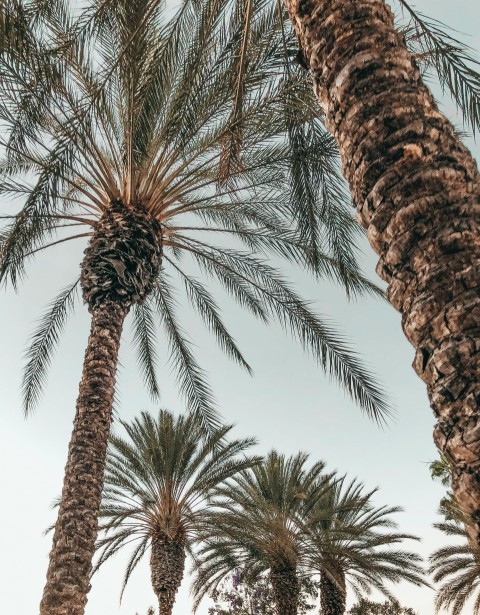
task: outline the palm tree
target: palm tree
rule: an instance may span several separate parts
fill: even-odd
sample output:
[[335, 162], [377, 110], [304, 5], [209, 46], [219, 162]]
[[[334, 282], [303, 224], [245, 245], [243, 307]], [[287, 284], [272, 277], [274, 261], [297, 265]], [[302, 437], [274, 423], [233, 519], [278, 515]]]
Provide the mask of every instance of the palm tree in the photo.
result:
[[[344, 174], [349, 184], [359, 221], [366, 229], [370, 243], [380, 257], [377, 271], [389, 286], [387, 295], [391, 304], [402, 313], [403, 330], [416, 351], [414, 368], [427, 386], [430, 402], [438, 421], [434, 433], [435, 444], [453, 465], [453, 491], [459, 505], [477, 520], [469, 531], [473, 543], [480, 546], [480, 441], [476, 436], [479, 410], [478, 349], [480, 345], [478, 268], [480, 176], [475, 161], [448, 120], [440, 113], [431, 93], [424, 85], [419, 67], [407, 49], [404, 35], [395, 30], [393, 12], [384, 0], [284, 0], [299, 40], [304, 62], [310, 69], [316, 94], [322, 106], [328, 128], [338, 144]], [[453, 38], [442, 39], [439, 25], [430, 26], [402, 0], [398, 1], [413, 20], [417, 31], [416, 40], [424, 41], [432, 49], [431, 60], [439, 72], [442, 84], [451, 90], [473, 128], [480, 127], [480, 78], [468, 50]]]
[[[54, 300], [32, 340], [24, 377], [24, 403], [27, 413], [37, 402], [51, 354], [80, 287], [92, 318], [64, 482], [41, 610], [41, 615], [83, 615], [95, 544], [120, 340], [125, 318], [132, 309], [136, 343], [145, 378], [153, 395], [159, 392], [156, 377], [155, 315], [163, 325], [181, 388], [191, 408], [203, 417], [206, 431], [214, 429], [218, 421], [211, 393], [178, 321], [174, 278], [184, 286], [188, 299], [228, 354], [249, 370], [248, 364], [223, 322], [216, 301], [192, 269], [218, 281], [240, 304], [266, 323], [275, 317], [300, 340], [365, 410], [378, 417], [387, 409], [384, 399], [373, 379], [332, 328], [313, 313], [263, 257], [269, 251], [339, 280], [350, 293], [378, 291], [359, 274], [350, 242], [356, 231], [344, 208], [345, 196], [335, 167], [333, 142], [317, 119], [307, 80], [296, 70], [279, 80], [277, 70], [282, 47], [280, 31], [271, 28], [276, 12], [264, 6], [248, 30], [248, 44], [241, 32], [248, 15], [237, 6], [225, 11], [224, 0], [201, 4], [186, 0], [171, 19], [165, 17], [162, 3], [156, 0], [95, 1], [77, 16], [64, 0], [28, 3], [28, 12], [20, 0], [11, 0], [9, 8], [22, 14], [0, 58], [0, 113], [3, 129], [0, 192], [14, 197], [5, 227], [0, 233], [0, 280], [17, 285], [30, 258], [49, 247], [81, 238], [87, 242], [79, 278]], [[16, 36], [21, 29], [28, 44], [19, 44]], [[312, 160], [318, 162], [315, 172], [310, 172]]]
[[157, 420], [145, 412], [130, 424], [122, 423], [127, 435], [127, 440], [116, 435], [111, 437], [107, 459], [104, 494], [100, 514], [100, 528], [106, 535], [97, 543], [101, 553], [95, 569], [127, 545], [137, 542], [127, 567], [122, 589], [122, 593], [134, 569], [149, 549], [152, 587], [157, 597], [160, 615], [170, 615], [184, 572], [185, 558], [195, 540], [197, 529], [208, 508], [208, 501], [216, 485], [258, 462], [261, 458], [242, 455], [254, 442], [253, 438], [227, 442], [231, 426], [221, 427], [213, 435], [206, 437], [201, 417], [197, 414], [175, 417], [168, 411], [160, 410]]
[[[447, 520], [434, 525], [448, 536], [456, 537], [456, 544], [440, 548], [433, 553], [430, 558], [430, 572], [435, 583], [441, 583], [436, 595], [435, 602], [437, 610], [444, 609], [453, 615], [460, 615], [466, 602], [471, 599], [472, 603], [470, 612], [474, 615], [480, 614], [480, 550], [471, 544], [468, 538], [467, 526], [459, 520]], [[457, 539], [461, 539], [460, 544]]]
[[347, 584], [359, 596], [374, 589], [392, 598], [391, 593], [385, 585], [386, 581], [395, 583], [406, 580], [417, 585], [424, 584], [420, 564], [421, 558], [414, 553], [393, 547], [408, 539], [419, 540], [414, 536], [397, 532], [397, 526], [390, 516], [400, 511], [399, 507], [375, 507], [371, 500], [376, 491], [365, 492], [363, 485], [355, 480], [347, 484], [344, 478], [335, 481], [311, 510], [307, 523], [310, 534], [308, 565], [312, 570], [320, 573], [320, 598], [322, 615], [344, 615], [346, 607]]
[[305, 531], [303, 520], [305, 513], [316, 499], [322, 496], [328, 485], [322, 478], [324, 464], [320, 461], [307, 468], [308, 455], [301, 453], [287, 458], [273, 450], [262, 463], [233, 477], [226, 485], [219, 488], [215, 503], [217, 507], [210, 515], [201, 533], [203, 542], [195, 556], [193, 590], [196, 606], [205, 595], [216, 590], [224, 578], [240, 567], [249, 578], [254, 579], [263, 573], [268, 572], [278, 615], [296, 615], [300, 585], [299, 578], [303, 572]]

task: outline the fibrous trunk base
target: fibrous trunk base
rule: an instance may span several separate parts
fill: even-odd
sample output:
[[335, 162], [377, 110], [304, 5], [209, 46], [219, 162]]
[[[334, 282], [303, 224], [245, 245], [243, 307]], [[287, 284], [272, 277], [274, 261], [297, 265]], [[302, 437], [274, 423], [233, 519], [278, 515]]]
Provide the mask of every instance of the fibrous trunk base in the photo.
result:
[[345, 578], [343, 572], [338, 571], [333, 578], [332, 578], [323, 571], [320, 578], [320, 590], [321, 612], [322, 615], [344, 615], [346, 607], [346, 593]]
[[480, 177], [474, 160], [457, 136], [453, 127], [438, 110], [432, 96], [422, 82], [419, 70], [405, 46], [403, 36], [395, 31], [392, 12], [383, 0], [284, 0], [312, 72], [314, 87], [325, 113], [327, 126], [339, 144], [344, 174], [350, 186], [359, 221], [368, 231], [369, 241], [380, 256], [377, 272], [389, 283], [388, 299], [401, 313], [404, 332], [417, 351], [413, 367], [427, 385], [431, 405], [438, 420], [434, 434], [435, 443], [452, 464], [454, 492], [460, 507], [472, 517], [471, 541], [480, 544], [480, 189]]
[[152, 547], [150, 564], [151, 566], [151, 576], [152, 586], [158, 600], [159, 606], [159, 615], [171, 615], [175, 599], [176, 594], [181, 584], [183, 578], [185, 563], [185, 549], [183, 537], [179, 536], [172, 538], [161, 532], [157, 532], [152, 537]]
[[270, 579], [272, 586], [277, 611], [277, 615], [297, 615], [298, 601], [300, 589], [295, 567], [287, 566], [272, 568], [270, 572]]

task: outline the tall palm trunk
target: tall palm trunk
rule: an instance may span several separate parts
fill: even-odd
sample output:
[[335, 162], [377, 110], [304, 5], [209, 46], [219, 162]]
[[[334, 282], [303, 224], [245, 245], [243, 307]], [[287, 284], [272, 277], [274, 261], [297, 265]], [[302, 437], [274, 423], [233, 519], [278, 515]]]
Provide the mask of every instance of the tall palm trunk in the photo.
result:
[[121, 335], [126, 309], [111, 302], [101, 308], [97, 308], [92, 315], [92, 325], [86, 353], [72, 436], [70, 443], [61, 502], [53, 542], [45, 590], [40, 609], [41, 615], [77, 615], [83, 614], [90, 582], [91, 566], [97, 533], [97, 512], [100, 505], [107, 443], [111, 420], [116, 368]]
[[185, 565], [185, 548], [184, 541], [179, 537], [171, 538], [162, 533], [153, 534], [150, 565], [151, 567], [151, 580], [153, 589], [157, 597], [159, 605], [159, 615], [171, 615], [175, 599], [176, 594], [181, 584], [183, 577]]
[[346, 587], [345, 576], [342, 570], [339, 569], [334, 571], [334, 578], [331, 577], [324, 572], [321, 573], [320, 578], [320, 593], [321, 615], [344, 615], [346, 607]]
[[394, 28], [392, 13], [383, 0], [285, 0], [304, 55], [312, 72], [314, 87], [325, 113], [327, 125], [339, 145], [344, 174], [349, 183], [359, 221], [367, 229], [370, 243], [380, 256], [377, 272], [389, 283], [388, 297], [393, 306], [402, 312], [403, 331], [416, 350], [414, 369], [427, 385], [430, 402], [438, 421], [434, 433], [435, 443], [452, 464], [454, 492], [459, 504], [475, 520], [470, 539], [480, 545], [480, 378], [480, 307], [479, 296], [480, 226], [480, 177], [474, 160], [455, 133], [452, 126], [438, 110], [430, 93], [421, 81], [420, 73], [406, 48], [403, 38]]
[[98, 527], [97, 518], [103, 485], [105, 461], [112, 411], [118, 354], [123, 323], [132, 303], [142, 300], [151, 289], [159, 270], [161, 253], [161, 236], [159, 224], [144, 210], [136, 206], [126, 206], [122, 203], [112, 203], [100, 220], [85, 254], [81, 278], [83, 295], [92, 315], [91, 331], [86, 352], [72, 435], [69, 448], [62, 495], [53, 541], [43, 598], [40, 607], [40, 615], [83, 615], [90, 586], [90, 577]]
[[270, 574], [270, 579], [272, 586], [277, 613], [277, 615], [297, 615], [298, 601], [300, 590], [295, 566], [287, 565], [282, 567], [272, 567]]

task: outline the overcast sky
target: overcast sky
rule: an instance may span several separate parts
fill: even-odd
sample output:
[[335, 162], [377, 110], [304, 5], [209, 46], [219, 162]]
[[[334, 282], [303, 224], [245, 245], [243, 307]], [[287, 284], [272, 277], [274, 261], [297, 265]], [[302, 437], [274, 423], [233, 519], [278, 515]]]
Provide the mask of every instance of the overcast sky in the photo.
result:
[[[397, 417], [384, 431], [368, 420], [297, 346], [276, 327], [265, 328], [227, 302], [223, 303], [231, 329], [255, 371], [253, 379], [225, 359], [202, 329], [195, 325], [194, 315], [187, 311], [201, 363], [207, 369], [225, 421], [236, 423], [235, 436], [255, 435], [259, 441], [258, 452], [265, 452], [274, 447], [290, 455], [301, 449], [310, 452], [312, 460], [325, 459], [330, 470], [337, 469], [365, 482], [368, 488], [379, 487], [377, 503], [404, 506], [405, 512], [396, 516], [402, 530], [421, 536], [422, 542], [418, 549], [425, 556], [441, 544], [441, 537], [432, 527], [443, 488], [431, 481], [427, 464], [437, 456], [431, 438], [433, 419], [424, 387], [410, 367], [414, 353], [401, 332], [399, 315], [387, 304], [367, 299], [348, 305], [340, 291], [330, 286], [315, 284], [305, 276], [297, 275], [294, 283], [325, 314], [333, 317], [385, 384], [397, 410]], [[81, 304], [68, 326], [54, 361], [45, 394], [36, 413], [27, 420], [23, 418], [20, 399], [20, 374], [26, 340], [46, 303], [76, 274], [84, 245], [58, 246], [40, 257], [31, 268], [29, 277], [16, 296], [11, 289], [3, 293], [0, 305], [0, 429], [1, 505], [0, 612], [15, 615], [33, 615], [37, 613], [46, 571], [51, 538], [41, 534], [55, 518], [50, 505], [60, 492], [83, 355], [88, 332], [88, 315]], [[151, 589], [147, 560], [136, 571], [119, 606], [119, 588], [127, 554], [110, 563], [94, 578], [86, 615], [144, 615], [155, 599]], [[475, 0], [418, 0], [416, 8], [455, 27], [470, 45], [479, 50], [480, 3]], [[118, 387], [119, 409], [123, 418], [128, 420], [144, 409], [156, 411], [143, 388], [131, 347], [128, 325], [123, 340]], [[416, 609], [420, 615], [434, 615], [432, 590], [401, 586], [396, 593], [401, 602]], [[178, 397], [173, 376], [167, 367], [161, 370], [162, 394], [161, 405], [178, 412], [184, 409], [182, 400]], [[187, 577], [173, 611], [178, 615], [191, 612]], [[375, 258], [368, 245], [364, 245], [365, 268], [374, 277]], [[453, 105], [446, 103], [445, 110], [451, 114]], [[201, 615], [207, 612], [206, 604], [199, 609]]]

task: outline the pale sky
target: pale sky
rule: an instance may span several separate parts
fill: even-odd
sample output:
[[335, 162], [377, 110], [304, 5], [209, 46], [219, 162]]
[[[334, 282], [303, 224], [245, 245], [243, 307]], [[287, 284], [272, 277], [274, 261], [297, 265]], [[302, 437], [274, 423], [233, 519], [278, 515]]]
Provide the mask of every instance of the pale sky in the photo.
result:
[[[202, 364], [207, 370], [225, 421], [236, 423], [235, 437], [254, 435], [260, 440], [256, 452], [265, 452], [274, 447], [288, 455], [302, 449], [326, 461], [328, 467], [361, 479], [369, 489], [378, 486], [377, 504], [401, 505], [406, 511], [396, 516], [402, 530], [422, 537], [418, 550], [424, 556], [442, 544], [442, 536], [432, 527], [443, 488], [431, 480], [427, 464], [437, 456], [431, 437], [433, 421], [424, 386], [412, 369], [413, 351], [401, 332], [399, 315], [388, 304], [366, 299], [348, 305], [339, 289], [317, 284], [296, 273], [295, 284], [325, 314], [333, 318], [382, 379], [397, 410], [397, 417], [383, 431], [367, 419], [336, 385], [325, 379], [319, 367], [276, 327], [267, 329], [225, 301], [226, 320], [255, 372], [252, 379], [224, 357], [188, 310], [185, 314]], [[43, 530], [56, 519], [50, 505], [60, 492], [89, 322], [86, 309], [80, 304], [66, 330], [51, 368], [47, 387], [37, 412], [25, 421], [21, 411], [20, 374], [26, 341], [45, 305], [77, 274], [84, 244], [69, 244], [54, 248], [37, 259], [18, 295], [10, 289], [3, 291], [0, 307], [0, 404], [0, 458], [3, 504], [0, 508], [1, 546], [0, 569], [0, 614], [33, 615], [37, 612], [45, 577], [51, 537], [43, 537]], [[150, 584], [148, 557], [134, 574], [119, 606], [119, 589], [128, 553], [108, 563], [93, 580], [86, 615], [145, 615], [148, 605], [157, 605]], [[416, 8], [453, 26], [472, 47], [480, 50], [480, 3], [475, 0], [417, 0]], [[156, 411], [141, 382], [126, 326], [121, 353], [121, 366], [118, 379], [119, 412], [127, 421], [141, 410]], [[401, 602], [424, 615], [434, 615], [432, 590], [402, 585], [396, 593]], [[161, 370], [162, 396], [161, 405], [175, 411], [184, 411], [183, 401], [177, 394], [174, 378], [167, 367]], [[174, 610], [175, 615], [191, 613], [187, 574]], [[372, 250], [365, 243], [365, 267], [374, 280], [375, 259]], [[447, 102], [443, 109], [452, 114], [453, 106]], [[197, 612], [206, 615], [206, 603]], [[480, 149], [472, 144], [479, 160]]]

